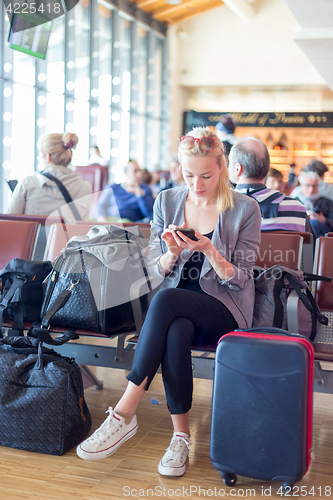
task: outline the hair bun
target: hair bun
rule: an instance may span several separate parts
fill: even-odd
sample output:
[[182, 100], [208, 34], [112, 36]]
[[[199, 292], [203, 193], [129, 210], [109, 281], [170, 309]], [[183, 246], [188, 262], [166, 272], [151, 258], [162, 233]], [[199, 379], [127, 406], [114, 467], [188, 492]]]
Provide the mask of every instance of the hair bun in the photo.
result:
[[64, 146], [65, 149], [71, 149], [75, 148], [78, 142], [78, 136], [74, 133], [70, 133], [66, 132], [62, 137], [62, 142]]
[[67, 149], [69, 149], [73, 148], [74, 144], [72, 140], [68, 141], [65, 145], [64, 143], [64, 147]]

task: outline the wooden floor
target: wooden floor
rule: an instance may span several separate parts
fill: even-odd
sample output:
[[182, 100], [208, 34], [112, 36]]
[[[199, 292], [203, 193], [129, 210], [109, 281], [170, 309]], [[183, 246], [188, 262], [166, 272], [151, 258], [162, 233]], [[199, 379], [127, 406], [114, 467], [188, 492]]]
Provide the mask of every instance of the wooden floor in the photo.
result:
[[[172, 431], [170, 418], [166, 405], [161, 376], [157, 375], [140, 405], [137, 413], [139, 426], [137, 434], [123, 445], [115, 454], [104, 460], [94, 462], [81, 460], [77, 457], [74, 449], [60, 457], [32, 453], [0, 447], [0, 500], [102, 500], [130, 498], [150, 498], [155, 497], [171, 499], [180, 498], [221, 498], [225, 489], [225, 498], [266, 498], [277, 499], [282, 497], [277, 493], [281, 483], [266, 482], [240, 477], [233, 491], [225, 486], [219, 474], [211, 464], [209, 455], [210, 416], [212, 381], [195, 379], [194, 403], [191, 416], [191, 433], [192, 445], [188, 467], [185, 475], [180, 478], [166, 478], [159, 475], [157, 471], [158, 463], [169, 443]], [[333, 497], [333, 395], [319, 394], [315, 393], [313, 446], [315, 456], [308, 473], [300, 483], [291, 496], [316, 499]], [[106, 407], [115, 405], [126, 384], [125, 372], [120, 370], [93, 368], [99, 379], [104, 379], [104, 388], [101, 392], [89, 387], [86, 391], [86, 399], [91, 411], [94, 430], [104, 420]], [[151, 399], [157, 400], [160, 404], [152, 404]]]

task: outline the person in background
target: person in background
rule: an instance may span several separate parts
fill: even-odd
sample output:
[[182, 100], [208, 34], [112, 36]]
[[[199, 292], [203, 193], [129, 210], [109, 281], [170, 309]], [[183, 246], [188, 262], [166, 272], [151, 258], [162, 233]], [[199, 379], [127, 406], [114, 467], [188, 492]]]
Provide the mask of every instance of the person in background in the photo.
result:
[[333, 230], [333, 202], [329, 198], [321, 196], [319, 192], [320, 178], [316, 172], [303, 170], [299, 175], [300, 189], [297, 199], [306, 207], [307, 213], [310, 219], [312, 227], [315, 233], [316, 237], [325, 236], [325, 234]]
[[[78, 138], [76, 134], [72, 133], [52, 133], [43, 135], [40, 139], [38, 145], [40, 152], [40, 162], [44, 168], [43, 172], [48, 173], [57, 178], [65, 187], [69, 193], [82, 219], [88, 218], [91, 206], [91, 201], [92, 187], [90, 183], [82, 180], [82, 176], [71, 167], [72, 153], [78, 143]], [[10, 214], [49, 215], [60, 209], [67, 222], [73, 222], [75, 219], [73, 214], [66, 204], [64, 197], [56, 183], [43, 175], [39, 172], [35, 172], [31, 175], [26, 177], [18, 183], [13, 192], [6, 209], [5, 213]]]
[[296, 167], [296, 166], [293, 162], [292, 164], [291, 162], [290, 167], [288, 174], [288, 187], [290, 191], [295, 188], [298, 185], [298, 181], [297, 176], [295, 171]]
[[223, 146], [224, 150], [224, 154], [227, 166], [229, 166], [229, 157], [231, 149], [233, 145], [228, 141], [222, 141]]
[[152, 191], [148, 185], [142, 182], [142, 171], [137, 162], [130, 159], [124, 169], [126, 177], [124, 182], [120, 184], [115, 183], [109, 184], [105, 187], [96, 203], [94, 214], [95, 219], [102, 222], [116, 220], [120, 219], [137, 222], [150, 221], [152, 215], [152, 211], [154, 200]]
[[235, 130], [236, 130], [237, 124], [235, 117], [231, 114], [225, 114], [217, 124], [215, 128], [215, 132], [219, 139], [223, 142], [228, 142], [233, 145], [236, 142], [237, 138], [234, 134]]
[[270, 189], [265, 185], [265, 180], [270, 168], [270, 157], [266, 145], [259, 139], [252, 137], [246, 137], [238, 140], [231, 149], [229, 159], [229, 178], [232, 183], [236, 184], [236, 190], [256, 199], [259, 204], [262, 218], [261, 227], [261, 231], [278, 230], [305, 231], [312, 232], [310, 223], [307, 219], [306, 208], [299, 202], [286, 196], [281, 191]]
[[142, 182], [149, 186], [152, 182], [153, 178], [152, 174], [145, 168], [146, 169], [142, 169]]
[[[324, 182], [324, 178], [325, 174], [329, 171], [328, 167], [320, 160], [315, 159], [310, 161], [302, 171], [309, 171], [316, 172], [320, 178], [318, 190], [319, 190], [319, 194], [323, 197], [329, 198], [333, 202], [333, 184], [328, 183]], [[296, 186], [289, 195], [294, 198], [298, 198], [301, 191], [301, 186]]]
[[161, 188], [161, 168], [159, 164], [155, 164], [149, 171], [152, 177], [152, 179], [150, 185], [154, 198], [157, 196]]
[[178, 153], [175, 153], [171, 158], [170, 165], [169, 163], [170, 180], [168, 181], [163, 189], [167, 189], [181, 186], [185, 183], [182, 171], [182, 168], [179, 161], [178, 157]]
[[283, 183], [283, 177], [282, 173], [278, 170], [274, 168], [270, 168], [267, 175], [265, 180], [265, 184], [267, 188], [275, 190], [282, 191]]
[[[155, 201], [152, 229], [156, 231], [156, 235], [150, 246], [149, 271], [153, 278], [162, 281], [161, 287], [152, 299], [136, 346], [132, 369], [127, 378], [129, 382], [124, 393], [114, 410], [109, 406], [107, 419], [92, 435], [77, 447], [77, 454], [81, 459], [96, 460], [108, 457], [137, 432], [136, 409], [161, 363], [167, 402], [173, 425], [173, 433], [170, 445], [158, 465], [159, 474], [169, 476], [181, 476], [185, 473], [190, 444], [189, 414], [192, 402], [193, 378], [191, 359], [191, 348], [194, 343], [217, 343], [221, 335], [238, 328], [248, 328], [252, 323], [254, 300], [253, 266], [256, 260], [260, 239], [260, 213], [258, 204], [252, 199], [230, 189], [221, 141], [209, 128], [197, 127], [180, 139], [178, 152], [186, 185], [173, 189], [162, 190]], [[178, 231], [179, 226], [184, 229], [193, 228], [195, 241]]]
[[154, 198], [155, 199], [159, 191], [157, 189], [153, 181], [154, 181], [154, 178], [151, 172], [150, 173], [147, 169], [143, 169], [142, 172], [142, 182], [148, 186], [151, 190]]
[[96, 145], [90, 148], [90, 157], [87, 165], [98, 164], [102, 166], [107, 166], [109, 165], [109, 161], [108, 161], [103, 158], [97, 145]]

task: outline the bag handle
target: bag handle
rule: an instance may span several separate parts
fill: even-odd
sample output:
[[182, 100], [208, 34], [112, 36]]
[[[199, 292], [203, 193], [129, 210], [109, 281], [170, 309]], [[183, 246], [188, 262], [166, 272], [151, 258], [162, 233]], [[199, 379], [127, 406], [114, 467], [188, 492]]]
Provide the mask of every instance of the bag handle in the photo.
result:
[[310, 273], [306, 272], [303, 272], [304, 280], [307, 281], [320, 281], [331, 282], [333, 278], [329, 277], [323, 276]]
[[64, 344], [71, 340], [79, 339], [79, 335], [75, 333], [75, 329], [73, 328], [62, 334], [55, 336], [57, 337], [52, 337], [49, 331], [43, 328], [38, 327], [36, 326], [32, 326], [28, 333], [28, 336], [38, 338], [41, 342], [52, 345], [59, 346]]
[[56, 183], [64, 198], [72, 212], [74, 216], [75, 220], [82, 220], [82, 219], [74, 202], [68, 191], [61, 181], [50, 173], [42, 172], [41, 173], [42, 175], [48, 178]]
[[282, 335], [293, 336], [298, 336], [303, 337], [302, 335], [289, 332], [283, 329], [274, 327], [266, 326], [256, 326], [258, 327], [253, 327], [246, 329], [236, 329], [233, 331], [238, 332], [255, 332], [270, 333]]
[[36, 337], [43, 342], [48, 344], [55, 345], [62, 345], [70, 340], [79, 339], [79, 335], [76, 334], [74, 328], [72, 328], [65, 333], [61, 334], [54, 338], [51, 335], [49, 331], [50, 326], [50, 322], [52, 318], [59, 310], [63, 308], [68, 301], [72, 294], [75, 285], [78, 284], [79, 280], [75, 282], [72, 281], [70, 287], [64, 290], [59, 296], [53, 305], [44, 317], [40, 326], [38, 326], [35, 324], [31, 327], [28, 333], [28, 336]]
[[[2, 329], [3, 313], [10, 303], [16, 291], [20, 289], [27, 280], [24, 277], [20, 276], [16, 276], [16, 277], [9, 288], [7, 292], [2, 299], [0, 305], [0, 338], [3, 338]], [[23, 322], [23, 315], [22, 317], [22, 324]]]

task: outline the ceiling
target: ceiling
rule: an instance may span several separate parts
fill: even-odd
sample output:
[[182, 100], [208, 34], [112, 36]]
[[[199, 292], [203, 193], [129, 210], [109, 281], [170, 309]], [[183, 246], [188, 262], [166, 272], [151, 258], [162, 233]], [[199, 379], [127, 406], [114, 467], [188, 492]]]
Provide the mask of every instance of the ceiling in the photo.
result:
[[331, 90], [333, 91], [333, 4], [332, 0], [297, 0], [285, 0], [288, 6], [294, 15], [300, 25], [295, 27], [293, 35], [294, 40], [323, 77]]
[[[222, 0], [178, 0], [182, 2], [178, 4], [172, 4], [165, 0], [130, 0], [130, 2], [135, 3], [138, 8], [152, 15], [153, 18], [162, 23], [166, 23], [168, 25], [177, 24], [220, 6], [223, 4]], [[169, 2], [176, 1], [176, 0], [169, 0]]]

